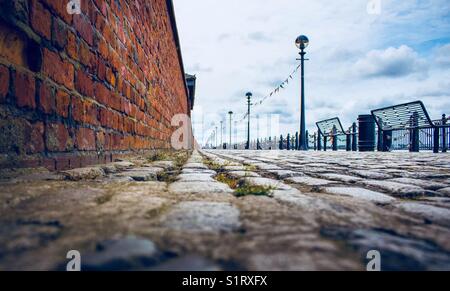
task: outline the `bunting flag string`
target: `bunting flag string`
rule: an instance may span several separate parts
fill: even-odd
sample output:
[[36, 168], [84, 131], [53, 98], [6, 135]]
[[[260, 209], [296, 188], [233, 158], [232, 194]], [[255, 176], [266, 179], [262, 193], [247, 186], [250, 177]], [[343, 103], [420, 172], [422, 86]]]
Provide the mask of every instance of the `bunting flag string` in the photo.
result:
[[[289, 80], [292, 80], [294, 75], [296, 74], [301, 65], [298, 65], [286, 79], [278, 86], [268, 94], [262, 98], [258, 101], [253, 104], [253, 106], [257, 106], [261, 105], [269, 98], [277, 94], [283, 89], [285, 89], [288, 84], [289, 84]], [[241, 122], [248, 117], [248, 113], [245, 113], [245, 115], [237, 122]]]

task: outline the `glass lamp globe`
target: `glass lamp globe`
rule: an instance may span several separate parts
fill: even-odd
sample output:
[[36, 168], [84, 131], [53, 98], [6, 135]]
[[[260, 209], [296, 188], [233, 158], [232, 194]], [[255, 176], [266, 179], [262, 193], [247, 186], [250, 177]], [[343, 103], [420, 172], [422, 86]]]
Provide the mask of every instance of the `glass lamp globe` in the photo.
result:
[[304, 49], [308, 47], [309, 43], [309, 39], [305, 36], [303, 35], [299, 35], [301, 36], [298, 36], [295, 42], [296, 46], [300, 49]]

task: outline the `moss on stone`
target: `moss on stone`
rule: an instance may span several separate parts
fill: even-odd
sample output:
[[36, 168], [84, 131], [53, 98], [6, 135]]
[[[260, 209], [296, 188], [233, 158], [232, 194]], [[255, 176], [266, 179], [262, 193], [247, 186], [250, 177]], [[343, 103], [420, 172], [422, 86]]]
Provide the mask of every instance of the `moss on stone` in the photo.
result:
[[239, 186], [235, 191], [235, 195], [238, 197], [249, 196], [249, 195], [258, 196], [265, 196], [272, 197], [272, 190], [274, 190], [274, 188], [272, 187], [256, 185], [252, 185], [246, 182], [242, 182]]

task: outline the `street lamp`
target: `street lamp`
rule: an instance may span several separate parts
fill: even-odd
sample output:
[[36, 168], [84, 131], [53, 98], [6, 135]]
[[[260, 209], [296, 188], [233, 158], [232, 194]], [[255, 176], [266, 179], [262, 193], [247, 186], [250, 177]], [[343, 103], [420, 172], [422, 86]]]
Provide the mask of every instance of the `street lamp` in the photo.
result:
[[217, 144], [217, 142], [218, 128], [219, 127], [215, 126], [215, 147], [217, 150], [218, 145]]
[[246, 149], [249, 150], [250, 148], [250, 112], [251, 100], [252, 94], [253, 93], [249, 92], [247, 93], [246, 94], [247, 98], [248, 110], [247, 115], [248, 119], [248, 123], [247, 140]]
[[304, 78], [304, 66], [305, 56], [306, 52], [304, 50], [308, 47], [309, 43], [309, 39], [304, 35], [300, 35], [295, 42], [296, 46], [300, 49], [301, 73], [301, 100], [300, 104], [301, 108], [300, 125], [299, 150], [307, 150], [306, 124], [305, 115], [305, 101]]
[[220, 130], [221, 128], [220, 133], [221, 134], [220, 141], [221, 141], [220, 144], [220, 148], [223, 149], [223, 121], [220, 121], [220, 128], [221, 126]]
[[230, 122], [229, 132], [230, 136], [229, 134], [229, 142], [230, 140], [229, 145], [230, 149], [231, 149], [232, 143], [232, 116], [233, 112], [231, 111], [228, 112], [229, 116], [229, 124]]

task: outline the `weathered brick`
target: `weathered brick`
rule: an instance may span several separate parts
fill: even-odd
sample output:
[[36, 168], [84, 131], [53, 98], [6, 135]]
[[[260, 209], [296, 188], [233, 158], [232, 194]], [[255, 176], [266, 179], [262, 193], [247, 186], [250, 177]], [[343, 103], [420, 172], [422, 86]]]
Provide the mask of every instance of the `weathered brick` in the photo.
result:
[[111, 69], [107, 68], [107, 80], [109, 84], [113, 87], [117, 86], [116, 85], [116, 77], [114, 73]]
[[73, 59], [76, 60], [78, 60], [79, 56], [78, 51], [78, 41], [76, 36], [73, 32], [69, 31], [68, 34], [68, 38], [67, 42], [68, 42], [66, 49], [67, 54]]
[[56, 82], [61, 85], [63, 85], [70, 89], [74, 89], [74, 68], [72, 64], [66, 60], [62, 60], [58, 54], [47, 49], [44, 49], [43, 71], [47, 76], [51, 78]]
[[89, 101], [85, 103], [86, 109], [86, 111], [84, 121], [85, 123], [96, 126], [97, 125], [99, 125], [98, 116], [98, 109], [96, 104], [90, 101]]
[[48, 82], [44, 82], [40, 84], [39, 95], [39, 110], [47, 114], [51, 114], [55, 112], [56, 105], [55, 98], [55, 90], [53, 86], [51, 86]]
[[27, 153], [39, 153], [44, 151], [45, 149], [44, 134], [44, 123], [42, 122], [38, 122], [34, 124], [33, 124], [31, 129], [30, 138], [30, 139], [27, 144]]
[[82, 15], [75, 15], [74, 18], [74, 26], [75, 28], [83, 39], [91, 46], [93, 45], [94, 34], [92, 26], [90, 22], [85, 16], [81, 14]]
[[98, 50], [100, 54], [100, 56], [104, 59], [108, 59], [108, 55], [109, 51], [107, 42], [102, 38], [101, 37], [98, 41]]
[[98, 58], [97, 69], [97, 75], [100, 80], [105, 81], [106, 81], [106, 68], [107, 68], [105, 64], [101, 58]]
[[99, 107], [99, 112], [100, 122], [103, 127], [109, 128], [111, 123], [110, 119], [111, 119], [110, 111], [106, 108], [102, 107], [100, 109]]
[[77, 72], [76, 83], [76, 88], [79, 93], [85, 96], [89, 97], [93, 97], [94, 95], [94, 83], [90, 77], [82, 70], [78, 70]]
[[95, 84], [95, 98], [98, 102], [102, 104], [109, 105], [110, 93], [110, 92], [102, 83], [98, 82], [96, 83]]
[[10, 75], [8, 67], [1, 65], [0, 66], [0, 102], [4, 102], [5, 99], [9, 89], [10, 77]]
[[55, 169], [58, 171], [68, 170], [68, 169], [72, 168], [71, 165], [71, 159], [73, 159], [74, 158], [63, 156], [57, 156], [55, 159]]
[[56, 111], [58, 115], [65, 118], [69, 117], [70, 96], [68, 93], [62, 90], [58, 90], [56, 94]]
[[43, 5], [37, 0], [31, 0], [31, 23], [34, 30], [39, 34], [44, 37], [48, 39], [51, 39], [51, 15], [49, 11], [43, 7]]
[[95, 67], [96, 61], [95, 55], [93, 53], [90, 49], [85, 43], [81, 42], [79, 46], [79, 59], [81, 63], [87, 67], [91, 68]]
[[25, 71], [16, 71], [15, 76], [14, 84], [16, 101], [17, 105], [20, 107], [36, 108], [35, 93], [35, 79], [33, 74]]
[[76, 145], [77, 149], [89, 151], [90, 150], [96, 150], [95, 133], [92, 129], [86, 128], [78, 128], [76, 131]]
[[0, 41], [0, 56], [6, 59], [11, 63], [23, 67], [27, 67], [28, 63], [25, 52], [27, 45], [27, 39], [18, 31], [6, 25], [2, 22], [0, 22], [0, 39], [3, 41]]
[[101, 131], [100, 131], [96, 133], [96, 150], [99, 152], [101, 152], [105, 150], [105, 132]]
[[56, 170], [56, 164], [54, 159], [53, 158], [49, 158], [45, 157], [41, 159], [40, 166], [41, 166], [49, 170], [49, 171], [53, 171]]
[[73, 142], [68, 130], [64, 124], [60, 123], [47, 123], [45, 133], [46, 143], [46, 147], [48, 151], [53, 152], [61, 152], [73, 150]]
[[72, 15], [70, 15], [67, 11], [67, 7], [68, 1], [52, 0], [40, 0], [47, 5], [52, 8], [52, 10], [68, 24], [72, 24]]
[[59, 49], [62, 49], [66, 47], [68, 43], [68, 30], [66, 25], [63, 21], [56, 17], [53, 17], [52, 36], [52, 44]]
[[30, 123], [26, 120], [22, 118], [12, 117], [6, 119], [0, 118], [0, 152], [4, 153], [15, 152], [21, 154], [25, 153], [26, 145], [29, 140], [31, 127]]
[[84, 118], [85, 111], [83, 99], [74, 96], [71, 101], [71, 108], [72, 116], [73, 120], [80, 122], [83, 122]]
[[76, 121], [82, 123], [86, 123], [92, 125], [99, 125], [98, 116], [98, 109], [96, 104], [89, 100], [77, 97], [73, 97], [71, 102], [72, 114], [72, 118]]
[[107, 101], [106, 101], [109, 106], [114, 109], [118, 111], [121, 111], [122, 107], [121, 106], [121, 98], [122, 98], [119, 94], [115, 93], [111, 93], [108, 97]]

